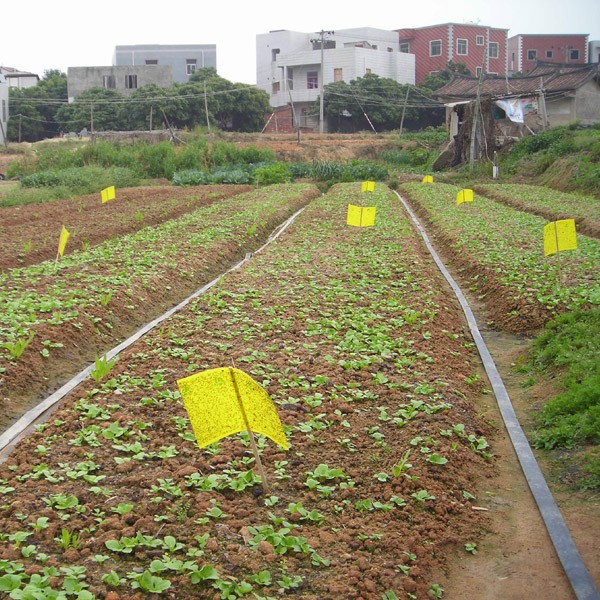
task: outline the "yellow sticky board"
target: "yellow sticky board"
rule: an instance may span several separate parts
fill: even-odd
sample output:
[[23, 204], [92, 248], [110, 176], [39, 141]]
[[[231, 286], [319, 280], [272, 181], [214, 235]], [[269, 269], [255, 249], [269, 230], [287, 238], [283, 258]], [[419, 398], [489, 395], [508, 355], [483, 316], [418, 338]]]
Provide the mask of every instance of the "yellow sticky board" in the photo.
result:
[[70, 235], [69, 231], [64, 227], [66, 226], [62, 226], [61, 232], [59, 240], [58, 253], [61, 256], [63, 256], [64, 251], [66, 247], [67, 242]]
[[365, 227], [370, 226], [374, 226], [375, 222], [376, 211], [376, 207], [362, 207], [362, 219], [361, 226]]
[[106, 188], [101, 191], [101, 197], [102, 203], [104, 203], [109, 201], [115, 199], [116, 195], [115, 194], [115, 186], [111, 186]]
[[224, 367], [204, 371], [177, 381], [198, 445], [202, 448], [230, 435], [248, 430], [267, 436], [277, 444], [287, 450], [289, 446], [279, 418], [274, 405], [266, 391], [247, 374], [235, 368]]
[[362, 184], [362, 191], [365, 192], [373, 192], [375, 188], [375, 182], [373, 181], [364, 181]]
[[348, 205], [347, 220], [347, 225], [359, 227], [373, 226], [375, 223], [375, 219], [376, 207], [364, 207], [353, 205]]
[[362, 207], [350, 204], [349, 203], [347, 211], [347, 225], [360, 226], [361, 219]]
[[423, 177], [422, 182], [423, 183], [433, 183], [434, 180], [432, 175], [427, 175]]
[[544, 255], [547, 256], [560, 251], [577, 249], [576, 229], [574, 219], [566, 219], [548, 223], [544, 228]]
[[473, 202], [474, 196], [473, 190], [471, 189], [464, 189], [460, 191], [457, 193], [456, 203], [458, 206], [464, 202]]

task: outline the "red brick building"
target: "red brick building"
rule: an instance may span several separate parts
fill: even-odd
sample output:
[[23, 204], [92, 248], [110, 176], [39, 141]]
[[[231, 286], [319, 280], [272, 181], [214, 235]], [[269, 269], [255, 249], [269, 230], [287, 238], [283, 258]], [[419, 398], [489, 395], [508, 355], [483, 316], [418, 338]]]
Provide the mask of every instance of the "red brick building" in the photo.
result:
[[415, 84], [419, 85], [431, 73], [445, 69], [449, 61], [465, 64], [473, 76], [477, 76], [483, 67], [485, 72], [500, 75], [507, 74], [507, 30], [474, 24], [447, 23], [419, 28], [397, 30], [399, 35], [400, 51], [407, 52], [415, 55]]
[[535, 67], [537, 61], [568, 64], [584, 64], [588, 62], [588, 34], [519, 34], [508, 39], [508, 69], [510, 73], [518, 72], [526, 73]]

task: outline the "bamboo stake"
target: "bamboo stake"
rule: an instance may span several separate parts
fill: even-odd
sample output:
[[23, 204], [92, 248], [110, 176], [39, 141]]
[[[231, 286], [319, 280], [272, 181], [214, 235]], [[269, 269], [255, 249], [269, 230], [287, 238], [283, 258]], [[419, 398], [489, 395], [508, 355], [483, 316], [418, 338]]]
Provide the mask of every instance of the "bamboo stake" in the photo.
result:
[[235, 390], [236, 396], [246, 429], [249, 435], [251, 447], [255, 458], [256, 463], [258, 466], [260, 475], [265, 492], [270, 492], [270, 487], [266, 475], [258, 450], [254, 436], [249, 424], [238, 387], [233, 368], [229, 367], [230, 376]]

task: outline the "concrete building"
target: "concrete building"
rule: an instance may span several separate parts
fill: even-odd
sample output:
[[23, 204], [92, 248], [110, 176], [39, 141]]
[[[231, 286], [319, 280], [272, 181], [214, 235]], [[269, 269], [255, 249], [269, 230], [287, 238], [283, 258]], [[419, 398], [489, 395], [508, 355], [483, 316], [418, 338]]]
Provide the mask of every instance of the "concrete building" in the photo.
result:
[[115, 90], [122, 94], [127, 95], [146, 85], [153, 84], [164, 88], [172, 87], [173, 83], [171, 66], [152, 66], [120, 67], [110, 66], [88, 67], [69, 67], [67, 73], [68, 101], [72, 102], [77, 96], [93, 87], [101, 87]]
[[17, 69], [10, 67], [0, 66], [0, 74], [5, 77], [9, 87], [20, 89], [23, 89], [36, 86], [40, 79], [38, 75], [33, 73], [20, 71]]
[[398, 37], [396, 32], [365, 27], [318, 33], [307, 33], [283, 30], [256, 35], [257, 86], [269, 94], [271, 106], [275, 108], [290, 106], [299, 127], [313, 129], [319, 126], [319, 118], [308, 114], [321, 94], [324, 85], [340, 81], [348, 82], [370, 73], [402, 83], [414, 84], [414, 55], [399, 52]]
[[9, 114], [9, 85], [4, 75], [0, 73], [0, 145], [6, 145], [6, 137]]
[[505, 75], [507, 67], [507, 29], [501, 29], [470, 23], [447, 23], [423, 27], [398, 30], [400, 51], [414, 54], [416, 58], [415, 69], [415, 85], [420, 85], [428, 75], [446, 69], [449, 61], [465, 64], [473, 76], [478, 76], [483, 68], [487, 74]]
[[588, 62], [588, 34], [519, 34], [508, 38], [508, 68], [509, 74], [516, 73], [526, 73], [532, 70], [539, 61], [561, 64], [584, 64]]
[[594, 40], [589, 42], [588, 59], [590, 63], [600, 63], [600, 40]]
[[203, 68], [217, 68], [216, 45], [212, 44], [182, 45], [168, 45], [149, 44], [145, 45], [119, 45], [114, 48], [113, 66], [169, 66], [172, 71], [172, 78], [174, 83], [187, 83], [191, 75], [197, 70]]

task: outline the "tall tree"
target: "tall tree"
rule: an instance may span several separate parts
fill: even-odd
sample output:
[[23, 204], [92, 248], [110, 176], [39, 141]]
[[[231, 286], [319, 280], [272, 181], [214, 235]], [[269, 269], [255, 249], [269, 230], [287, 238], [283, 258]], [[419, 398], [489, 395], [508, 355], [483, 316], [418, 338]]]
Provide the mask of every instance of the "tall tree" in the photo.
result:
[[47, 70], [36, 86], [22, 89], [10, 88], [9, 95], [10, 117], [8, 127], [8, 136], [11, 141], [27, 141], [32, 142], [57, 135], [59, 130], [55, 118], [57, 112], [67, 101], [67, 75], [59, 70]]
[[62, 106], [56, 114], [56, 120], [63, 132], [79, 132], [84, 129], [90, 131], [106, 131], [122, 129], [122, 107], [125, 102], [125, 98], [115, 90], [99, 87], [95, 87], [88, 90], [79, 95], [72, 103]]
[[[349, 82], [337, 82], [324, 86], [324, 112], [332, 129], [349, 131], [370, 130], [380, 131], [393, 130], [399, 128], [406, 97], [406, 86], [401, 84], [390, 78], [384, 78], [374, 74], [368, 74], [363, 77]], [[406, 108], [405, 117], [412, 116], [412, 108]]]

